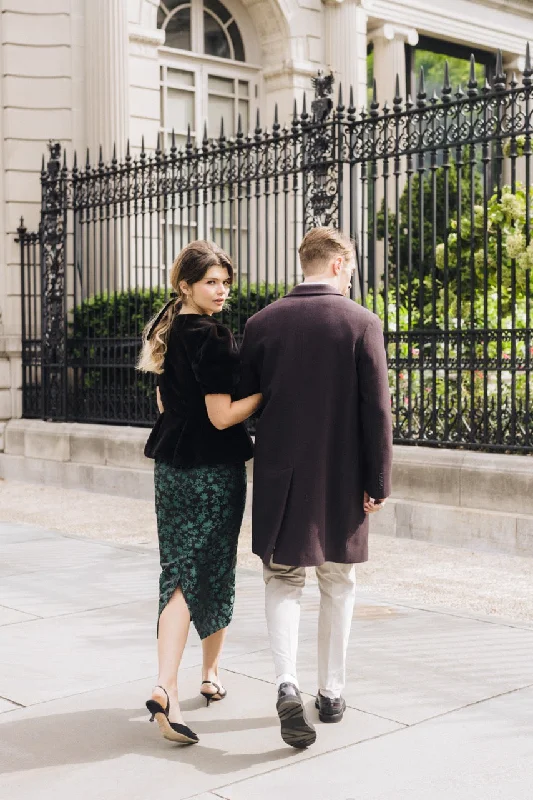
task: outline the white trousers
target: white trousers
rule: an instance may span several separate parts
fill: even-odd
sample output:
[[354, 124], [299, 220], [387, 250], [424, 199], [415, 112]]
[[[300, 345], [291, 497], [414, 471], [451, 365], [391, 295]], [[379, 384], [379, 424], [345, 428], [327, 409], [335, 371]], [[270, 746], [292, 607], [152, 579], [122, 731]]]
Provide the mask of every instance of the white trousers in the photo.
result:
[[[324, 562], [316, 571], [320, 592], [320, 604], [318, 628], [318, 688], [321, 694], [332, 699], [340, 696], [345, 685], [346, 655], [353, 613], [355, 593], [355, 565]], [[296, 667], [301, 596], [305, 583], [305, 568], [279, 565], [271, 562], [269, 566], [264, 566], [264, 573], [266, 601], [266, 617], [278, 688], [282, 682], [291, 682], [298, 686]]]

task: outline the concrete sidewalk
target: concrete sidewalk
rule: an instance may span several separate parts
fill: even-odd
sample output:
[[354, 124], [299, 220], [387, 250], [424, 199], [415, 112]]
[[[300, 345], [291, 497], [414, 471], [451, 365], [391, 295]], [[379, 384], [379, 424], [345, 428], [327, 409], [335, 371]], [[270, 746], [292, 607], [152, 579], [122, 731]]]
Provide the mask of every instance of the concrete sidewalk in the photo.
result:
[[[191, 632], [180, 676], [186, 722], [200, 735], [200, 744], [186, 749], [164, 741], [143, 707], [156, 673], [155, 634], [158, 564], [154, 550], [78, 539], [31, 526], [0, 523], [0, 797], [15, 800], [147, 800], [154, 797], [191, 798], [198, 800], [288, 800], [298, 796], [314, 800], [530, 800], [533, 777], [533, 623], [473, 617], [471, 613], [429, 609], [359, 593], [351, 639], [346, 697], [349, 707], [342, 725], [320, 725], [316, 745], [303, 753], [284, 746], [279, 735], [271, 661], [265, 634], [261, 575], [245, 570], [239, 571], [236, 611], [225, 650], [224, 678], [229, 698], [206, 709], [199, 694], [200, 640]], [[310, 583], [303, 599], [299, 678], [314, 720], [315, 641], [318, 600], [316, 584]]]

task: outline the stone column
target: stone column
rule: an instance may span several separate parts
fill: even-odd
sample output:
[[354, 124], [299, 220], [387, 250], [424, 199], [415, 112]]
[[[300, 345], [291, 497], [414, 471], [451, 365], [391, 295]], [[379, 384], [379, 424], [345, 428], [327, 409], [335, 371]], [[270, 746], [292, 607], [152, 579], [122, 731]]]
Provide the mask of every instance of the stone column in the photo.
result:
[[[379, 103], [381, 113], [386, 102], [391, 110], [396, 93], [396, 77], [399, 75], [400, 95], [405, 102], [406, 95], [406, 63], [405, 44], [415, 46], [418, 41], [418, 34], [416, 30], [386, 23], [370, 33], [374, 48], [374, 77], [376, 84], [377, 99]], [[374, 267], [376, 276], [380, 280], [384, 271], [384, 240], [377, 241], [376, 252], [376, 259]], [[382, 163], [378, 164], [379, 177], [375, 187], [375, 200], [377, 211], [381, 210], [384, 199], [384, 184], [382, 176]], [[392, 212], [396, 202], [389, 183], [388, 205]], [[399, 187], [400, 197], [402, 192], [405, 179], [405, 173], [403, 169]]]
[[387, 23], [371, 33], [371, 38], [374, 48], [374, 76], [376, 83], [378, 99], [381, 109], [386, 101], [391, 109], [396, 90], [396, 77], [398, 74], [400, 81], [400, 95], [405, 101], [406, 95], [406, 68], [405, 45], [415, 46], [418, 42], [418, 33], [415, 29], [401, 27]]
[[350, 87], [354, 87], [354, 106], [359, 109], [366, 104], [367, 39], [367, 13], [363, 6], [363, 0], [325, 0], [325, 21], [326, 65], [334, 73], [337, 89], [340, 82], [343, 86], [344, 104], [348, 104]]
[[86, 0], [85, 7], [86, 16], [85, 35], [86, 65], [86, 117], [87, 139], [93, 163], [96, 159], [100, 145], [102, 144], [104, 159], [110, 159], [116, 143], [118, 158], [124, 155], [128, 136], [129, 123], [128, 110], [129, 81], [128, 74], [128, 33], [127, 0]]

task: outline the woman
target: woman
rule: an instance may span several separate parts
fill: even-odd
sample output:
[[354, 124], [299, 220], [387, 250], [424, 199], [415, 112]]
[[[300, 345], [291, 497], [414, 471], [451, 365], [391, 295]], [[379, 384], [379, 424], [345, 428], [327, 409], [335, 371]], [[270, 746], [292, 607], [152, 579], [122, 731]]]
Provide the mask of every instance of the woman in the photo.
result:
[[230, 396], [238, 380], [239, 358], [231, 332], [212, 316], [221, 311], [228, 296], [233, 277], [232, 261], [218, 245], [199, 240], [186, 246], [175, 260], [170, 279], [175, 295], [145, 329], [143, 347], [138, 366], [140, 370], [158, 373], [158, 404], [161, 412], [146, 444], [145, 455], [155, 460], [155, 500], [161, 565], [158, 633], [159, 682], [146, 704], [165, 738], [190, 745], [199, 741], [197, 735], [184, 724], [178, 701], [177, 676], [191, 619], [202, 641], [203, 661], [201, 693], [208, 702], [227, 696], [218, 676], [218, 664], [227, 627], [233, 612], [237, 542], [245, 504], [246, 484], [245, 461], [252, 457], [252, 444], [242, 422], [258, 408], [262, 396], [258, 394], [233, 402]]

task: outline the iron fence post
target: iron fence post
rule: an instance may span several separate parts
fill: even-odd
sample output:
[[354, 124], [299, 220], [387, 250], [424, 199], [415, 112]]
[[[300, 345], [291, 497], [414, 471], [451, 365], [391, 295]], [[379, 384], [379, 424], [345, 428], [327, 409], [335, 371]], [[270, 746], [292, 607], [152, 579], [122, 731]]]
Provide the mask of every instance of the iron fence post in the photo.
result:
[[22, 333], [21, 338], [22, 364], [22, 412], [24, 417], [26, 413], [27, 392], [26, 371], [25, 367], [26, 355], [26, 341], [27, 337], [26, 326], [26, 299], [27, 295], [26, 280], [26, 267], [25, 250], [27, 242], [27, 229], [24, 224], [24, 220], [21, 216], [20, 225], [17, 229], [17, 233], [18, 237], [15, 241], [20, 245], [20, 268], [21, 290], [21, 329]]
[[61, 144], [51, 142], [49, 146], [50, 156], [42, 175], [41, 270], [42, 385], [42, 419], [62, 420], [66, 418], [66, 394], [67, 390], [65, 284], [66, 255], [65, 204], [65, 181], [62, 173], [61, 152]]
[[311, 104], [311, 120], [305, 120], [302, 113], [302, 120], [306, 122], [306, 179], [307, 196], [304, 200], [305, 204], [305, 217], [304, 222], [305, 230], [322, 225], [338, 226], [339, 206], [339, 184], [342, 174], [337, 158], [335, 132], [335, 122], [332, 116], [334, 105], [332, 97], [334, 80], [333, 74], [325, 75], [320, 71], [312, 80], [315, 96]]

